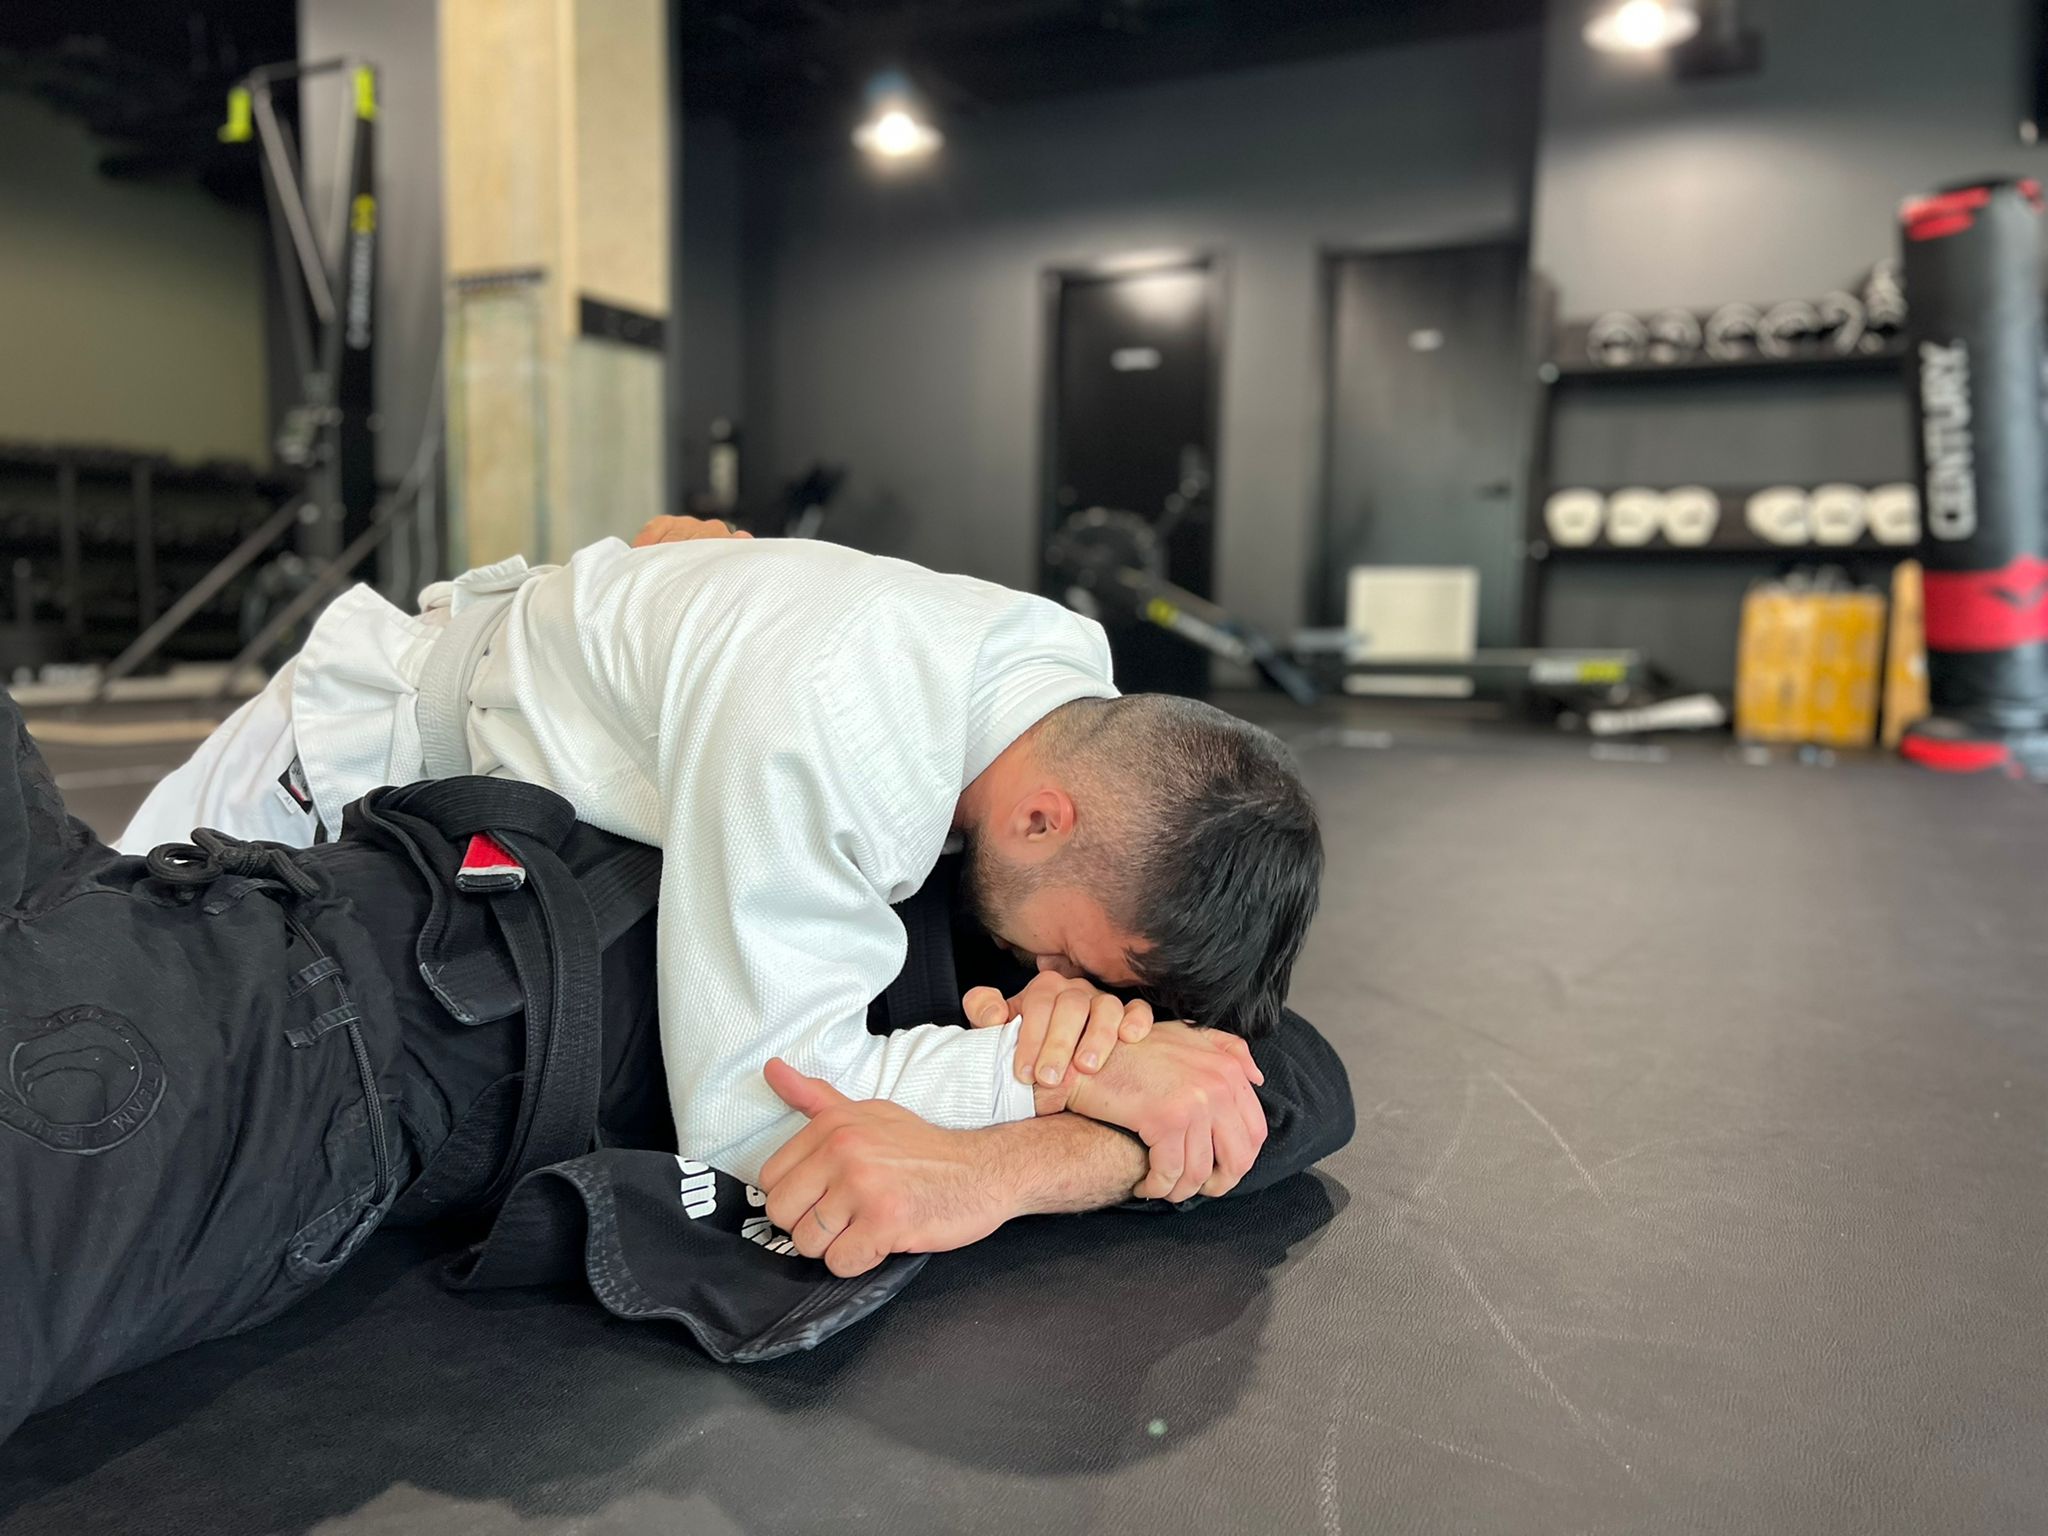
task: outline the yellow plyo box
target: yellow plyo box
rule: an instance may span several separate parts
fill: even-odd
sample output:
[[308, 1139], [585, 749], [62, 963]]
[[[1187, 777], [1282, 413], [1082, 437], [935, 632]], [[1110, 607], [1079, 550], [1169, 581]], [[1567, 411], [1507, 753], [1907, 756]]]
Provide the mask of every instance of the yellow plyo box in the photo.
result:
[[1736, 732], [1743, 740], [1848, 747], [1871, 746], [1876, 732], [1884, 646], [1886, 603], [1882, 595], [1867, 591], [1813, 590], [1774, 584], [1755, 587], [1745, 599], [1738, 648], [1736, 704]]

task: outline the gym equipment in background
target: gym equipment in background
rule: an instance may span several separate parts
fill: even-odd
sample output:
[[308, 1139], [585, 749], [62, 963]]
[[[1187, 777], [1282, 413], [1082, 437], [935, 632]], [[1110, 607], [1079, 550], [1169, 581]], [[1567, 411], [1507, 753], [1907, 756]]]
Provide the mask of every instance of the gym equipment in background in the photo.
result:
[[1608, 491], [1574, 486], [1552, 492], [1544, 503], [1538, 537], [1548, 539], [1552, 553], [1630, 551], [1724, 554], [1829, 549], [1870, 556], [1918, 543], [1920, 534], [1918, 490], [1906, 483], [1867, 487], [1845, 482], [1832, 482], [1811, 488], [1788, 485], [1761, 488], [1685, 485], [1664, 489], [1637, 485]]
[[1058, 527], [1046, 550], [1047, 569], [1064, 585], [1069, 605], [1098, 619], [1113, 615], [1152, 625], [1221, 659], [1256, 668], [1298, 704], [1312, 705], [1321, 693], [1313, 681], [1263, 633], [1238, 620], [1217, 605], [1164, 579], [1165, 549], [1161, 525], [1132, 512], [1096, 507], [1073, 513]]
[[1811, 502], [1806, 490], [1791, 486], [1777, 486], [1758, 491], [1749, 498], [1745, 510], [1745, 522], [1753, 534], [1769, 543], [1788, 546], [1803, 545], [1811, 541]]
[[1711, 357], [1723, 361], [1741, 360], [1754, 355], [1762, 316], [1755, 307], [1745, 303], [1737, 302], [1724, 305], [1711, 314], [1704, 329], [1706, 353]]
[[1605, 515], [1605, 498], [1597, 491], [1581, 488], [1568, 488], [1553, 492], [1546, 500], [1544, 511], [1544, 526], [1551, 540], [1560, 547], [1579, 548], [1590, 546], [1600, 534]]
[[1917, 544], [1923, 538], [1918, 487], [1910, 483], [1893, 483], [1872, 488], [1867, 497], [1867, 513], [1871, 537], [1880, 544], [1888, 546], [1907, 546]]
[[1682, 309], [1668, 309], [1655, 314], [1647, 324], [1648, 343], [1647, 356], [1650, 362], [1668, 365], [1691, 360], [1701, 349], [1703, 337], [1701, 323], [1693, 313]]
[[[230, 93], [222, 143], [259, 145], [290, 351], [301, 398], [286, 413], [276, 446], [281, 460], [305, 473], [310, 516], [302, 538], [303, 553], [329, 557], [371, 527], [376, 501], [374, 347], [379, 204], [375, 185], [377, 73], [365, 60], [342, 58], [313, 63], [287, 62], [254, 68]], [[331, 204], [325, 211], [312, 206], [292, 131], [279, 116], [273, 94], [281, 84], [301, 88], [299, 113], [309, 110], [302, 87], [313, 78], [346, 72], [351, 88], [341, 97], [348, 124], [339, 136], [340, 162], [333, 168]]]
[[1719, 523], [1721, 509], [1719, 497], [1710, 489], [1700, 486], [1682, 486], [1666, 492], [1662, 499], [1661, 523], [1665, 538], [1674, 545], [1691, 549], [1709, 544]]
[[1816, 306], [1820, 335], [1834, 353], [1847, 355], [1861, 350], [1866, 321], [1864, 305], [1856, 295], [1841, 291], [1835, 291], [1823, 296]]
[[1803, 300], [1788, 300], [1775, 305], [1766, 313], [1757, 333], [1757, 349], [1766, 357], [1785, 358], [1811, 349], [1822, 332], [1821, 318], [1816, 305]]
[[1909, 368], [1922, 496], [1925, 629], [1932, 717], [1908, 731], [1901, 748], [1907, 757], [1939, 770], [2048, 774], [2048, 505], [2044, 505], [2042, 191], [2036, 180], [2020, 179], [1965, 183], [1907, 201], [1901, 212], [1904, 283], [1913, 300], [1908, 318]]
[[1663, 499], [1659, 492], [1645, 487], [1630, 487], [1618, 491], [1609, 499], [1607, 511], [1607, 538], [1616, 547], [1639, 547], [1648, 543], [1661, 528], [1663, 520]]
[[1876, 733], [1884, 656], [1886, 600], [1880, 592], [1846, 586], [1839, 579], [1797, 579], [1756, 584], [1744, 599], [1737, 655], [1736, 734], [1746, 742], [1792, 743], [1851, 748], [1870, 746]]
[[1839, 547], [1855, 544], [1868, 525], [1868, 495], [1861, 487], [1842, 483], [1829, 483], [1815, 488], [1809, 500], [1810, 525], [1813, 542], [1820, 546]]
[[1600, 317], [1588, 329], [1585, 342], [1587, 355], [1594, 363], [1609, 367], [1622, 367], [1636, 364], [1643, 359], [1649, 343], [1648, 329], [1639, 318], [1627, 312], [1617, 311]]
[[[258, 145], [291, 355], [300, 385], [300, 400], [286, 412], [277, 443], [278, 457], [302, 477], [302, 489], [180, 597], [100, 674], [87, 702], [105, 702], [116, 684], [151, 660], [259, 556], [296, 531], [299, 550], [281, 555], [245, 589], [241, 611], [257, 625], [221, 676], [219, 696], [234, 692], [245, 667], [271, 656], [403, 526], [431, 501], [430, 479], [440, 451], [440, 360], [416, 457], [395, 490], [377, 492], [373, 349], [375, 333], [378, 209], [374, 173], [377, 72], [363, 60], [341, 58], [308, 64], [294, 61], [255, 68], [229, 92], [222, 143]], [[275, 87], [342, 72], [349, 80], [340, 104], [348, 119], [328, 210], [313, 208], [300, 175], [300, 152], [274, 101]]]
[[1709, 311], [1672, 307], [1643, 315], [1617, 309], [1589, 322], [1562, 326], [1555, 366], [1561, 371], [1712, 369], [1719, 364], [1795, 363], [1838, 364], [1844, 359], [1885, 358], [1899, 351], [1899, 334], [1907, 312], [1903, 289], [1893, 268], [1880, 261], [1856, 287], [1831, 290], [1815, 300], [1792, 298], [1761, 306], [1736, 300]]
[[1905, 328], [1908, 313], [1899, 260], [1895, 257], [1886, 257], [1875, 263], [1863, 283], [1860, 294], [1865, 316], [1864, 333], [1859, 346], [1866, 352], [1881, 351], [1897, 345]]

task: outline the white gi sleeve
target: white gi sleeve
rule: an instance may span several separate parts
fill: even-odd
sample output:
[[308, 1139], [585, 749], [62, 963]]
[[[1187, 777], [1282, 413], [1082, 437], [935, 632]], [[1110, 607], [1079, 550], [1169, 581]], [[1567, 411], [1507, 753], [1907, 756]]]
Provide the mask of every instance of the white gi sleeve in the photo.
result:
[[[665, 852], [657, 959], [664, 1061], [681, 1149], [747, 1180], [804, 1122], [767, 1087], [761, 1068], [775, 1055], [853, 1098], [890, 1098], [937, 1126], [962, 1130], [1027, 1118], [1034, 1113], [1033, 1091], [1012, 1074], [1018, 1027], [978, 1030], [932, 1025], [876, 1037], [866, 1029], [867, 1005], [900, 973], [908, 940], [888, 904], [887, 883], [921, 875], [910, 823], [948, 820], [961, 783], [958, 745], [941, 760], [934, 742], [957, 734], [923, 725], [958, 715], [964, 701], [937, 670], [840, 668], [873, 633], [850, 617], [845, 637], [803, 636], [805, 654], [824, 658], [821, 672], [777, 675], [762, 662], [776, 646], [705, 645], [668, 667], [658, 710], [643, 694], [640, 718], [652, 732]], [[803, 624], [801, 594], [789, 594], [788, 613], [763, 622]]]

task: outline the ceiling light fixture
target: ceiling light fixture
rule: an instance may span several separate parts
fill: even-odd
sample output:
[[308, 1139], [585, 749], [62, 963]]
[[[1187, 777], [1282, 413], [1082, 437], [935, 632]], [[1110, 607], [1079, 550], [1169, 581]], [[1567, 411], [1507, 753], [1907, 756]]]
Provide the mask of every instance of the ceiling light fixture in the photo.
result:
[[1700, 14], [1695, 0], [1620, 0], [1616, 3], [1603, 3], [1585, 27], [1584, 35], [1588, 44], [1601, 51], [1621, 53], [1644, 53], [1673, 47], [1691, 40], [1700, 30]]
[[903, 161], [928, 156], [944, 142], [941, 132], [925, 120], [904, 76], [893, 71], [878, 76], [869, 86], [869, 116], [853, 133], [853, 142], [865, 152], [881, 160]]

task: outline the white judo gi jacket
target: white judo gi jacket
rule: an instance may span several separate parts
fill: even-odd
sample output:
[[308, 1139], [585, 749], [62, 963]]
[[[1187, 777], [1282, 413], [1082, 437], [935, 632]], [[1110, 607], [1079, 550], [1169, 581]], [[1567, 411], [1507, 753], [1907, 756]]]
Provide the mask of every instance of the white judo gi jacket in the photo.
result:
[[877, 1037], [866, 1030], [866, 1006], [901, 970], [907, 939], [889, 907], [922, 885], [946, 843], [961, 790], [1039, 718], [1075, 698], [1115, 696], [1101, 627], [1042, 598], [815, 541], [701, 541], [634, 550], [608, 539], [558, 567], [530, 568], [517, 558], [427, 589], [417, 618], [361, 586], [341, 595], [322, 616], [300, 656], [154, 792], [119, 843], [136, 852], [209, 824], [236, 835], [306, 842], [370, 788], [424, 777], [418, 702], [420, 673], [451, 612], [512, 594], [471, 682], [465, 732], [472, 769], [554, 788], [597, 828], [663, 847], [658, 984], [664, 1061], [680, 1145], [747, 1181], [800, 1124], [760, 1078], [774, 1054], [856, 1098], [887, 1097], [943, 1128], [975, 1128], [1031, 1116], [1034, 1095], [1010, 1073], [1017, 1029], [969, 1030], [933, 1025]]

